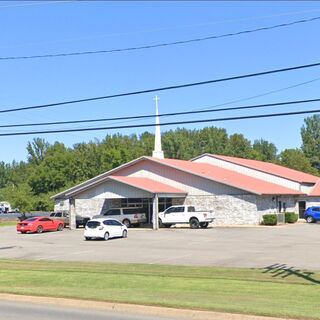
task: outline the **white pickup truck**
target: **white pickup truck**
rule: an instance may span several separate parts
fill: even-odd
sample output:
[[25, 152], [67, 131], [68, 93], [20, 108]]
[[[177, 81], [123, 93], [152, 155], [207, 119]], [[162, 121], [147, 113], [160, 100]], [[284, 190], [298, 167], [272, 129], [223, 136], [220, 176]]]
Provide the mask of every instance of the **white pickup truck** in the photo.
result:
[[178, 206], [172, 206], [168, 208], [164, 211], [159, 213], [159, 226], [169, 227], [168, 228], [172, 225], [177, 224], [189, 224], [191, 229], [196, 229], [200, 227], [205, 229], [214, 219], [212, 211], [196, 211], [194, 206], [184, 205]]

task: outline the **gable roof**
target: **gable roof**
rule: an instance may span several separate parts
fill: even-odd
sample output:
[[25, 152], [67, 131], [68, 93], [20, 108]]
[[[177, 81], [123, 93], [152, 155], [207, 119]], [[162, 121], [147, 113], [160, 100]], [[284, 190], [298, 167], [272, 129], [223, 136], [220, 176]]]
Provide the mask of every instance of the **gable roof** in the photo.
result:
[[277, 176], [285, 178], [296, 182], [303, 183], [316, 183], [319, 179], [319, 177], [299, 171], [292, 169], [279, 165], [272, 163], [261, 161], [241, 158], [212, 154], [205, 154], [192, 160], [198, 159], [203, 156], [207, 156], [222, 160], [239, 165], [249, 168], [257, 170]]
[[211, 164], [172, 159], [160, 159], [147, 157], [149, 160], [169, 166], [173, 168], [217, 182], [252, 193], [260, 195], [302, 195], [303, 193], [283, 186], [252, 177], [227, 169], [212, 165]]
[[181, 194], [186, 195], [186, 192], [184, 191], [166, 184], [158, 182], [148, 178], [138, 177], [116, 176], [109, 176], [108, 178], [111, 180], [117, 181], [134, 187], [151, 193], [162, 193], [177, 194]]
[[185, 194], [187, 193], [177, 188], [169, 189], [170, 186], [147, 178], [141, 178], [135, 181], [132, 177], [120, 176], [121, 170], [143, 161], [151, 161], [159, 164], [168, 166], [175, 169], [213, 181], [255, 194], [260, 195], [305, 195], [302, 192], [285, 187], [240, 173], [227, 169], [212, 165], [212, 164], [172, 159], [161, 159], [143, 156], [125, 164], [99, 175], [51, 197], [52, 198], [56, 199], [69, 197], [73, 195], [95, 186], [103, 182], [111, 179], [134, 186], [136, 182], [138, 188], [151, 192], [160, 193], [165, 189], [165, 193], [170, 193]]
[[309, 194], [309, 196], [320, 196], [320, 178], [313, 188]]

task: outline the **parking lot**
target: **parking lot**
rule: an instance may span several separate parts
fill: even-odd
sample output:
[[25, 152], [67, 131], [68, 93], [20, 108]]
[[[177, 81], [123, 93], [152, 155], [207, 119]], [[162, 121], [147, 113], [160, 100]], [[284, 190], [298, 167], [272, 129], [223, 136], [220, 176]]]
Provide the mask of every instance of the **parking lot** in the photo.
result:
[[265, 267], [276, 264], [296, 268], [302, 268], [312, 270], [320, 270], [320, 224], [298, 223], [294, 225], [286, 225], [274, 227], [213, 227], [206, 229], [192, 230], [188, 228], [180, 228], [162, 229], [155, 231], [148, 229], [129, 229], [128, 239], [117, 238], [106, 241], [83, 241], [83, 228], [72, 231], [66, 229], [61, 232], [51, 232], [40, 234], [18, 234], [14, 227], [2, 227], [0, 235], [0, 258], [77, 261], [85, 261], [125, 263], [167, 264], [182, 265], [240, 267]]

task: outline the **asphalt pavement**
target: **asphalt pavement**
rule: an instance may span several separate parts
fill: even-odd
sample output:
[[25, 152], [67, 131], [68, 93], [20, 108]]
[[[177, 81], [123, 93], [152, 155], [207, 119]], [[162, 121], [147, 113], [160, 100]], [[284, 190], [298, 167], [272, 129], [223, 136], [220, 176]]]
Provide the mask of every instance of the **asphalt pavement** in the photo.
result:
[[152, 316], [137, 315], [137, 314], [120, 313], [113, 311], [105, 311], [72, 307], [57, 305], [52, 305], [7, 301], [0, 301], [0, 319], [3, 320], [15, 319], [34, 320], [57, 320], [55, 319], [64, 320], [115, 320], [171, 320], [174, 318], [166, 318], [152, 315]]
[[61, 232], [52, 232], [40, 234], [20, 234], [16, 232], [15, 227], [0, 227], [0, 258], [4, 258], [67, 261], [109, 262], [120, 263], [135, 263], [181, 265], [259, 268], [265, 268], [271, 265], [285, 265], [292, 268], [299, 268], [311, 270], [320, 270], [320, 224], [296, 223], [298, 224], [269, 227], [265, 226], [253, 227], [213, 227], [206, 229], [193, 230], [188, 228], [178, 228], [162, 229], [155, 231], [148, 229], [129, 229], [128, 238], [124, 239], [120, 238], [104, 241], [100, 240], [84, 241], [82, 228], [75, 230], [66, 229]]

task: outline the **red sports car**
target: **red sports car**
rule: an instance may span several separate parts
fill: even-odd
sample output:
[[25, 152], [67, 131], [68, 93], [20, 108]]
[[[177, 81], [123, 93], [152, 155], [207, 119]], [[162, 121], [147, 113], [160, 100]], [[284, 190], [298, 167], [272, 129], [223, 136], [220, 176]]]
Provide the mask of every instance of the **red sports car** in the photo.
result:
[[30, 233], [34, 232], [41, 233], [44, 231], [62, 231], [64, 227], [64, 222], [60, 220], [53, 220], [49, 218], [45, 217], [32, 217], [18, 223], [17, 226], [17, 231], [23, 233]]

